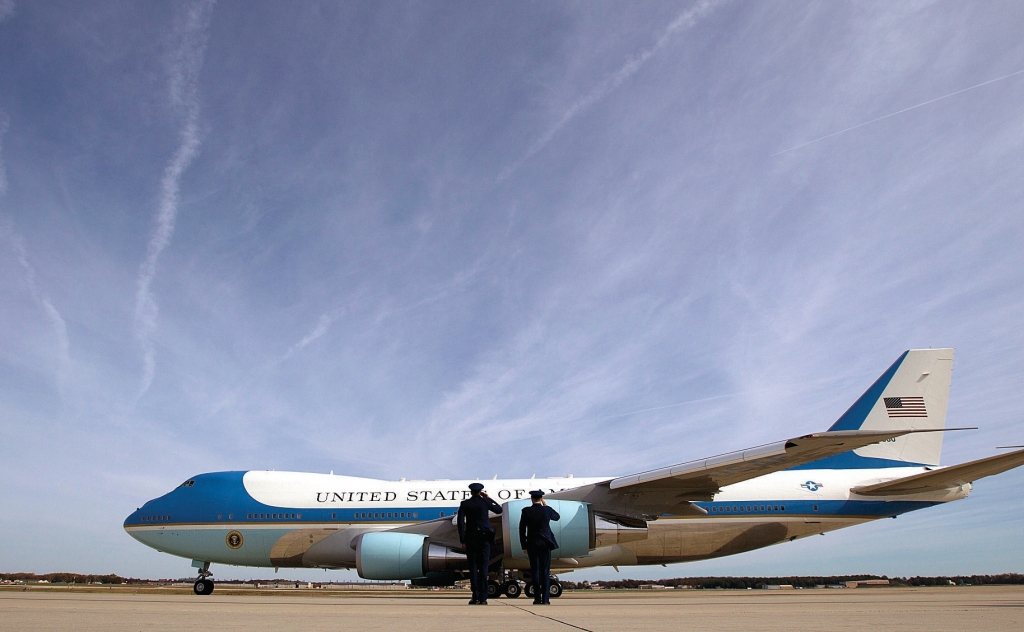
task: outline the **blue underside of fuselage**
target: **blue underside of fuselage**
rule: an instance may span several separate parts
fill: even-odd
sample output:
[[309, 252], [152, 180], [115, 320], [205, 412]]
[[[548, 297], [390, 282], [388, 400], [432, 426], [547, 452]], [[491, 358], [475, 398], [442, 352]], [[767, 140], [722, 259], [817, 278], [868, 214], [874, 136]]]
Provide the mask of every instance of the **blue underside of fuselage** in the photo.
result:
[[[352, 508], [296, 508], [271, 506], [258, 502], [247, 493], [242, 480], [245, 472], [221, 472], [194, 476], [192, 486], [178, 488], [163, 496], [148, 502], [125, 520], [124, 527], [177, 524], [222, 524], [226, 527], [274, 523], [290, 525], [337, 523], [390, 523], [400, 524], [425, 521], [452, 515], [459, 506], [411, 506], [375, 507], [371, 510]], [[700, 502], [693, 503], [709, 512], [707, 518], [780, 515], [785, 516], [857, 517], [872, 518], [888, 517], [939, 504], [935, 502], [914, 501], [848, 500], [776, 500]]]

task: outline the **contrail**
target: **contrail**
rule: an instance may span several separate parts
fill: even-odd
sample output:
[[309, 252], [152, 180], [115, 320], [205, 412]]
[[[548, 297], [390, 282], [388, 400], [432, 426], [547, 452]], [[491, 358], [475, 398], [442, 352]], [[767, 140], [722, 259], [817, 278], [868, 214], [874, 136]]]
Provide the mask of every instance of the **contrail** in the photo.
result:
[[625, 64], [615, 72], [606, 77], [599, 85], [567, 108], [559, 120], [538, 139], [523, 156], [500, 174], [498, 180], [502, 181], [508, 178], [525, 162], [542, 150], [567, 123], [615, 90], [631, 77], [654, 55], [668, 44], [675, 35], [691, 28], [721, 5], [725, 0], [703, 0], [678, 16], [662, 31], [653, 45], [627, 60]]
[[47, 295], [39, 290], [35, 280], [35, 270], [29, 261], [22, 237], [10, 228], [11, 239], [16, 256], [25, 274], [26, 281], [30, 294], [35, 302], [44, 310], [54, 329], [58, 344], [59, 357], [61, 365], [60, 370], [65, 370], [70, 364], [69, 341], [66, 323]]
[[[35, 302], [43, 308], [52, 324], [58, 341], [61, 370], [65, 369], [69, 364], [69, 344], [66, 324], [60, 313], [53, 305], [48, 296], [40, 291], [35, 281], [35, 270], [28, 260], [27, 252], [22, 237], [14, 230], [13, 222], [6, 222], [9, 226], [0, 226], [0, 229], [5, 228], [10, 237], [13, 249], [20, 265], [24, 271], [29, 292]], [[9, 128], [10, 117], [4, 111], [0, 109], [0, 196], [6, 194], [7, 187], [6, 172], [2, 156], [3, 140]], [[13, 11], [13, 2], [5, 3], [0, 0], [0, 23]]]
[[897, 111], [829, 134], [770, 155], [769, 157], [774, 157], [806, 146], [874, 123], [951, 97], [1024, 73], [1024, 69], [977, 84]]
[[151, 386], [155, 370], [155, 354], [152, 338], [157, 323], [158, 309], [151, 288], [159, 256], [170, 242], [178, 209], [178, 196], [181, 176], [198, 153], [201, 143], [201, 137], [198, 126], [199, 111], [198, 78], [207, 44], [210, 16], [213, 4], [212, 0], [204, 0], [195, 4], [189, 9], [181, 36], [181, 44], [171, 55], [169, 89], [172, 108], [184, 113], [184, 124], [180, 134], [180, 144], [166, 168], [162, 179], [154, 229], [148, 244], [146, 257], [139, 270], [135, 309], [135, 334], [143, 352], [143, 374], [139, 396], [145, 393]]
[[595, 421], [602, 421], [640, 414], [685, 406], [758, 393], [768, 392], [774, 390], [826, 383], [873, 374], [862, 372], [840, 375], [799, 382], [778, 385], [770, 388], [761, 388], [693, 399], [681, 402], [636, 410], [611, 415], [599, 418]]
[[2, 110], [0, 110], [0, 195], [6, 194], [7, 185], [5, 165], [2, 158], [3, 140], [9, 128], [9, 124], [10, 120], [8, 115]]

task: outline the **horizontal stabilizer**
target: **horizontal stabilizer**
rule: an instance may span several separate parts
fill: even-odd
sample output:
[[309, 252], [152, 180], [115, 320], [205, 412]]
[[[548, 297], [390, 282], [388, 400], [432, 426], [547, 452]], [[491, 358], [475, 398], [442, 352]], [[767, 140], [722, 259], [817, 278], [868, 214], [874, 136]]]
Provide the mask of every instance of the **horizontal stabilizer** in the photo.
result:
[[1019, 450], [1006, 454], [998, 455], [954, 466], [947, 467], [882, 483], [854, 488], [850, 491], [859, 495], [878, 496], [904, 495], [940, 491], [975, 481], [981, 478], [997, 474], [1024, 465], [1024, 450]]

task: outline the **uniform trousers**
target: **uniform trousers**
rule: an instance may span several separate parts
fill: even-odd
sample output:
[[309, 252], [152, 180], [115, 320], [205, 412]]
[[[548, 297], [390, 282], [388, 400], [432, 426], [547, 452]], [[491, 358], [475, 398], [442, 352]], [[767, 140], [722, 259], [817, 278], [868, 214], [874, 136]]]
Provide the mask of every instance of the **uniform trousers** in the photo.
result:
[[467, 537], [466, 542], [467, 560], [469, 564], [472, 599], [476, 601], [486, 601], [488, 597], [487, 585], [488, 581], [488, 570], [491, 553], [492, 537], [480, 536], [472, 538]]
[[549, 603], [550, 581], [551, 551], [544, 547], [536, 546], [529, 548], [528, 552], [530, 561], [532, 579], [535, 591], [534, 602]]

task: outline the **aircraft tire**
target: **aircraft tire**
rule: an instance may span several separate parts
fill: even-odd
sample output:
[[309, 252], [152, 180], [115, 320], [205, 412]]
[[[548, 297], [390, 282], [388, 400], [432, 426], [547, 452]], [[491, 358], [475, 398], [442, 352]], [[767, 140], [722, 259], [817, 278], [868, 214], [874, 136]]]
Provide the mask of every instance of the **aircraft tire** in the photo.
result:
[[496, 599], [500, 597], [502, 593], [502, 585], [495, 580], [489, 580], [487, 584], [487, 593], [489, 599], [493, 598]]
[[517, 580], [511, 580], [503, 585], [503, 591], [506, 597], [515, 599], [520, 597], [523, 591], [521, 586]]
[[531, 581], [527, 582], [524, 591], [525, 595], [530, 598], [535, 598], [536, 589], [535, 584]]
[[563, 593], [563, 589], [560, 583], [555, 580], [550, 581], [549, 594], [550, 598], [557, 598], [561, 597]]
[[212, 593], [214, 589], [214, 582], [210, 581], [209, 579], [201, 578], [194, 583], [193, 590], [196, 595], [208, 595]]

